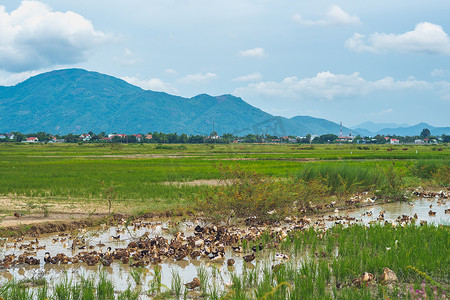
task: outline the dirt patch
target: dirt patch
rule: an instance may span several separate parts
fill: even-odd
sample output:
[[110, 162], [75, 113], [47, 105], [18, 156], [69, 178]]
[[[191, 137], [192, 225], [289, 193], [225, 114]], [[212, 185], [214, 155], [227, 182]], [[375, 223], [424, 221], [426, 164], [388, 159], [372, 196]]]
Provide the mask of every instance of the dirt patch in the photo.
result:
[[220, 160], [229, 161], [255, 161], [260, 159], [258, 158], [224, 158]]
[[107, 216], [107, 214], [92, 214], [70, 213], [52, 213], [46, 217], [41, 214], [36, 214], [24, 215], [18, 218], [11, 216], [7, 216], [2, 219], [0, 223], [0, 227], [15, 227], [40, 223], [51, 222], [70, 222], [76, 220], [85, 219], [89, 217], [92, 218], [99, 218]]
[[[86, 202], [75, 199], [57, 199], [35, 198], [11, 196], [12, 197], [0, 197], [0, 227], [7, 230], [11, 230], [14, 228], [21, 228], [43, 223], [69, 223], [76, 221], [87, 219], [99, 219], [109, 215], [107, 205], [99, 201]], [[114, 209], [121, 210], [116, 204]]]
[[221, 186], [226, 184], [227, 183], [232, 183], [231, 181], [227, 181], [215, 179], [210, 179], [206, 180], [196, 180], [184, 182], [165, 182], [162, 184], [168, 185], [172, 185], [181, 186], [185, 185], [186, 186], [200, 186], [204, 185], [211, 186]]
[[123, 155], [75, 155], [69, 156], [55, 155], [49, 156], [51, 155], [39, 156], [28, 156], [26, 157], [47, 158], [113, 158], [134, 159], [146, 159], [169, 158], [178, 158], [178, 159], [190, 157], [196, 157], [191, 155], [177, 154], [166, 154], [168, 155], [162, 154], [125, 154]]
[[47, 233], [51, 233], [74, 230], [82, 228], [93, 227], [105, 222], [110, 221], [105, 216], [97, 215], [86, 218], [86, 216], [82, 219], [77, 220], [73, 219], [73, 216], [67, 214], [45, 219], [34, 218], [31, 216], [27, 221], [36, 223], [21, 224], [4, 227], [0, 227], [0, 235], [5, 236], [20, 236], [29, 235], [33, 236]]

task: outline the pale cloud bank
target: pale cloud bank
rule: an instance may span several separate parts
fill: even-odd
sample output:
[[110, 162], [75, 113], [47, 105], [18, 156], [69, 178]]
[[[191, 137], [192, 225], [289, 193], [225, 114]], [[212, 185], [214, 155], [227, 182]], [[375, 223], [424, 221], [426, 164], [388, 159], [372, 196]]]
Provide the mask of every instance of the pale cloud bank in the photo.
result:
[[300, 14], [296, 14], [293, 16], [293, 20], [298, 23], [302, 25], [313, 26], [323, 26], [344, 25], [359, 24], [360, 20], [358, 16], [353, 15], [353, 16], [346, 12], [340, 7], [337, 5], [332, 5], [328, 10], [324, 18], [317, 20], [312, 20], [304, 19]]
[[435, 69], [429, 73], [431, 74], [431, 75], [435, 77], [445, 76], [450, 72], [446, 69], [440, 68], [439, 69]]
[[186, 84], [200, 84], [205, 83], [213, 79], [217, 79], [218, 78], [217, 74], [209, 72], [205, 74], [200, 73], [194, 74], [190, 74], [180, 79], [179, 78], [179, 82]]
[[254, 49], [249, 49], [240, 51], [239, 54], [240, 56], [247, 57], [252, 57], [261, 58], [266, 56], [265, 50], [262, 48], [252, 48]]
[[126, 48], [125, 48], [123, 52], [121, 57], [114, 57], [114, 61], [115, 60], [121, 64], [123, 66], [128, 66], [136, 64], [136, 63], [140, 61], [135, 57], [135, 55], [130, 49]]
[[168, 75], [175, 76], [179, 74], [177, 71], [171, 68], [166, 69], [164, 72], [167, 76]]
[[0, 70], [0, 86], [12, 86], [22, 82], [33, 76], [37, 75], [43, 72], [50, 71], [50, 70], [29, 71], [22, 72], [18, 73], [11, 73], [3, 71]]
[[6, 12], [5, 6], [0, 6], [0, 68], [10, 72], [20, 72], [40, 69], [52, 66], [77, 63], [85, 60], [87, 53], [98, 45], [110, 39], [108, 35], [95, 29], [90, 21], [78, 14], [70, 11], [64, 12], [55, 12], [47, 5], [38, 1], [22, 1], [19, 7], [10, 13]]
[[161, 92], [172, 93], [178, 93], [177, 89], [173, 87], [170, 83], [167, 83], [158, 78], [153, 78], [146, 80], [142, 80], [138, 78], [134, 77], [130, 77], [126, 76], [121, 78], [129, 83], [137, 86], [142, 88], [142, 89]]
[[405, 33], [399, 34], [374, 33], [368, 38], [368, 42], [365, 41], [365, 36], [361, 34], [356, 33], [345, 42], [346, 47], [351, 50], [358, 52], [371, 52], [376, 53], [393, 51], [406, 52], [414, 52], [445, 55], [450, 55], [450, 38], [441, 26], [427, 22], [423, 22], [416, 25], [414, 30]]
[[[350, 74], [334, 74], [327, 71], [318, 73], [315, 77], [300, 79], [294, 76], [285, 78], [281, 82], [271, 81], [252, 83], [245, 87], [238, 88], [233, 92], [237, 95], [256, 95], [270, 97], [281, 97], [286, 99], [330, 101], [343, 98], [364, 96], [372, 92], [379, 91], [419, 90], [436, 89], [442, 90], [437, 84], [425, 81], [420, 81], [413, 78], [397, 81], [390, 77], [386, 77], [379, 80], [373, 81], [366, 80], [357, 72]], [[441, 81], [440, 86], [445, 86]]]
[[240, 82], [256, 81], [260, 81], [262, 79], [262, 75], [259, 73], [253, 73], [245, 75], [233, 79], [233, 81]]

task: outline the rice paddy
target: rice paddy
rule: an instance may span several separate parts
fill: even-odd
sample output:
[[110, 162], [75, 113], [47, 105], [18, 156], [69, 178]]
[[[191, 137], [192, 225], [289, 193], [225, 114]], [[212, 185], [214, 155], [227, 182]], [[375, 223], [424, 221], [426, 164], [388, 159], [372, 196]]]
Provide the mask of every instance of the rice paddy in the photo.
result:
[[[38, 238], [42, 248], [31, 250], [29, 256], [39, 259], [37, 266], [21, 262], [9, 265], [7, 261], [0, 273], [0, 297], [4, 299], [335, 299], [391, 299], [446, 298], [449, 292], [449, 212], [446, 200], [449, 186], [450, 150], [449, 146], [427, 146], [289, 145], [186, 145], [182, 147], [159, 145], [86, 144], [82, 145], [22, 145], [0, 144], [0, 196], [7, 200], [1, 209], [3, 221], [13, 219], [19, 224], [36, 215], [44, 220], [64, 211], [90, 215], [100, 211], [104, 217], [120, 212], [126, 217], [115, 226], [102, 225], [101, 229], [82, 229], [60, 234], [2, 239], [1, 260], [14, 253], [16, 258], [28, 250], [18, 248]], [[204, 253], [196, 258], [163, 254], [160, 259], [144, 257], [142, 263], [135, 259], [125, 262], [118, 258], [108, 262], [107, 246], [114, 252], [134, 242], [163, 236], [169, 241], [178, 238], [181, 231], [188, 237], [195, 237], [193, 229], [198, 224], [206, 227], [225, 226], [226, 230], [243, 230], [247, 233], [234, 242], [224, 243], [223, 255], [198, 248]], [[71, 260], [84, 251], [97, 251], [98, 261], [86, 267], [86, 261], [52, 264], [43, 261], [45, 251], [53, 257], [64, 252]], [[160, 221], [134, 219], [139, 213], [181, 214], [180, 218]], [[209, 197], [217, 202], [216, 206], [205, 207], [201, 200]], [[86, 249], [73, 246], [74, 240], [83, 236]], [[145, 227], [138, 229], [138, 222], [155, 225], [160, 231]], [[252, 254], [256, 258], [246, 263], [244, 256]], [[256, 211], [249, 208], [255, 204], [262, 205]], [[424, 190], [443, 191], [428, 195]], [[234, 251], [232, 247], [242, 247], [242, 253]], [[239, 199], [250, 205], [240, 207]], [[227, 263], [229, 258], [235, 262], [231, 267]], [[179, 184], [194, 181], [202, 184]], [[210, 186], [211, 179], [220, 184]], [[191, 283], [197, 277], [200, 283]], [[140, 253], [148, 249], [134, 250]], [[389, 278], [394, 273], [396, 280]]]

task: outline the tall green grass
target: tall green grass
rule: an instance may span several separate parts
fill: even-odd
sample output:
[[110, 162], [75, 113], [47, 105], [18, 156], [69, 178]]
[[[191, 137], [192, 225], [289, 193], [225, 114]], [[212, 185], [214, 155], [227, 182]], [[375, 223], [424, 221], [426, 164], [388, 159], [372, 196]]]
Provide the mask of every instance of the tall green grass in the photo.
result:
[[364, 190], [372, 190], [386, 184], [386, 178], [380, 170], [381, 167], [375, 164], [369, 165], [363, 165], [340, 163], [341, 164], [334, 163], [336, 164], [319, 164], [309, 165], [297, 173], [297, 176], [308, 181], [321, 177], [325, 180], [332, 194], [343, 193], [351, 193]]

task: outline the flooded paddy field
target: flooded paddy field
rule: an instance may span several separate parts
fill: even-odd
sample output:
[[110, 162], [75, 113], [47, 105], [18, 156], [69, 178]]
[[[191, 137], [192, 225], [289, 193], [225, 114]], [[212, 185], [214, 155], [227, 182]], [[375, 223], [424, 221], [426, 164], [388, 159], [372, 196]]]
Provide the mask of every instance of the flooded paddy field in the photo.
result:
[[[212, 299], [343, 299], [448, 298], [450, 263], [448, 192], [450, 177], [450, 147], [372, 145], [232, 145], [132, 145], [106, 144], [22, 145], [0, 144], [0, 227], [0, 297], [4, 299], [170, 299], [189, 298]], [[410, 198], [410, 192], [419, 186], [444, 193], [419, 193]], [[359, 194], [359, 201], [346, 201]], [[95, 227], [102, 222], [110, 224]]]
[[[388, 203], [332, 212], [307, 218], [288, 218], [282, 222], [270, 225], [259, 224], [250, 218], [242, 226], [214, 226], [202, 220], [122, 221], [111, 227], [107, 226], [28, 238], [4, 238], [1, 250], [0, 289], [3, 299], [8, 299], [8, 282], [44, 283], [48, 294], [58, 299], [58, 290], [88, 283], [98, 292], [101, 284], [109, 283], [113, 292], [106, 299], [117, 297], [121, 299], [183, 298], [198, 298], [217, 299], [224, 296], [233, 299], [262, 298], [265, 294], [270, 299], [295, 298], [300, 295], [311, 298], [334, 298], [349, 295], [378, 298], [382, 292], [408, 297], [409, 289], [422, 291], [417, 285], [425, 281], [424, 293], [437, 293], [438, 298], [448, 296], [449, 274], [449, 234], [450, 212], [446, 197], [434, 196], [427, 198], [419, 198], [406, 202]], [[402, 284], [377, 286], [391, 270]], [[29, 287], [28, 291], [37, 299], [40, 287]], [[434, 283], [427, 282], [420, 272], [430, 275]]]

